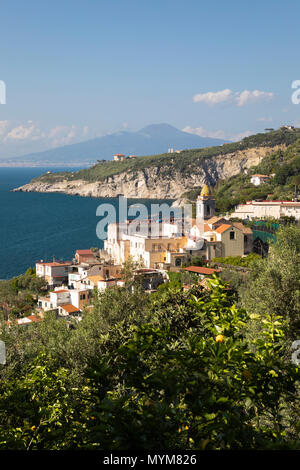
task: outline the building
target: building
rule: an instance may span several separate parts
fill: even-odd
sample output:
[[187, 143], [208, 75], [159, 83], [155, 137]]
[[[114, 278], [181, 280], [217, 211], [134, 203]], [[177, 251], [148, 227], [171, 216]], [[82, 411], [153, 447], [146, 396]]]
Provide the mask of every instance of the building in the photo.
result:
[[245, 204], [240, 204], [236, 207], [234, 212], [231, 214], [231, 218], [249, 219], [249, 220], [253, 219], [272, 218], [279, 219], [282, 217], [295, 217], [296, 220], [300, 220], [300, 202], [290, 201], [276, 201], [249, 201]]
[[125, 155], [123, 154], [115, 154], [113, 157], [114, 161], [123, 161], [125, 159]]
[[233, 222], [233, 224], [231, 224], [243, 232], [244, 240], [244, 255], [247, 255], [253, 252], [253, 232], [251, 228], [247, 226], [246, 226], [240, 222]]
[[81, 282], [88, 274], [89, 268], [90, 270], [90, 265], [86, 263], [82, 263], [82, 264], [75, 265], [71, 265], [69, 268], [68, 281], [68, 286], [73, 288], [76, 289], [80, 288], [81, 284]]
[[56, 310], [59, 315], [60, 307], [73, 306], [74, 312], [81, 311], [89, 304], [92, 296], [90, 289], [75, 289], [61, 288], [57, 288], [47, 296], [42, 297], [38, 297], [38, 307], [45, 312], [51, 310]]
[[270, 181], [271, 177], [267, 175], [255, 174], [253, 176], [252, 174], [250, 181], [253, 185], [258, 186], [262, 184], [266, 183]]
[[61, 262], [57, 261], [47, 262], [40, 261], [36, 263], [36, 273], [37, 277], [43, 277], [46, 281], [49, 287], [59, 286], [68, 281], [68, 276], [69, 268], [72, 263], [67, 261]]
[[160, 235], [156, 236], [139, 234], [133, 235], [124, 235], [124, 242], [127, 242], [128, 250], [130, 255], [133, 260], [140, 263], [143, 267], [150, 268], [157, 268], [164, 269], [172, 267], [180, 267], [186, 256], [184, 248], [186, 244], [187, 240], [185, 236], [172, 237]]
[[81, 250], [76, 250], [75, 257], [76, 262], [79, 263], [95, 263], [96, 261], [94, 253], [91, 249], [83, 249]]
[[[252, 249], [253, 238], [252, 230], [246, 227], [242, 224], [236, 224], [222, 217], [213, 216], [204, 220], [194, 220], [189, 235], [186, 249], [189, 253], [190, 257], [194, 256], [198, 256], [208, 261], [212, 260], [217, 257], [234, 256], [242, 256]], [[208, 212], [205, 207], [206, 199], [200, 200], [203, 205], [202, 213]]]

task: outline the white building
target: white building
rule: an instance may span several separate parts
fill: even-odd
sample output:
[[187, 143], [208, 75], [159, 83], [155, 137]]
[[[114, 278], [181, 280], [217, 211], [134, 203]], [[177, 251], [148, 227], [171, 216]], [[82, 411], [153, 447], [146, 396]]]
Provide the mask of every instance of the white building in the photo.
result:
[[258, 186], [267, 182], [271, 179], [271, 177], [267, 175], [255, 174], [251, 177], [250, 181], [253, 185]]
[[300, 220], [300, 202], [288, 201], [249, 201], [245, 204], [241, 204], [236, 207], [234, 212], [231, 214], [231, 218], [250, 219], [258, 218], [258, 219], [271, 217], [272, 218], [279, 219], [284, 216], [293, 217], [297, 220]]
[[36, 273], [37, 277], [44, 277], [47, 283], [51, 287], [59, 286], [68, 280], [68, 276], [69, 268], [72, 262], [58, 262], [60, 261], [46, 262], [41, 261], [36, 263]]
[[114, 161], [123, 161], [125, 159], [125, 155], [123, 154], [115, 154], [113, 157]]

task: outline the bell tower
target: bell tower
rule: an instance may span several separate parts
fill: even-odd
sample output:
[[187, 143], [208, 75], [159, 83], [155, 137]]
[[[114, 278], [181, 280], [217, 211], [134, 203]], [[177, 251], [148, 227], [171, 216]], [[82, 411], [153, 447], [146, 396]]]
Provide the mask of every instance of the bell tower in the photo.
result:
[[196, 213], [196, 215], [198, 219], [207, 220], [215, 215], [215, 199], [212, 195], [210, 190], [208, 186], [205, 184], [202, 189], [200, 194], [197, 199], [196, 208], [197, 208]]

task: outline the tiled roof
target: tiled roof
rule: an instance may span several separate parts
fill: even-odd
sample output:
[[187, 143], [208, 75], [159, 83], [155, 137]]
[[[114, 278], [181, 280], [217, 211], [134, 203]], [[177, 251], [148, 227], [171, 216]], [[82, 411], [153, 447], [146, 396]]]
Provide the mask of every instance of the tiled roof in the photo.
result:
[[237, 228], [243, 232], [245, 234], [249, 234], [249, 235], [253, 233], [250, 227], [248, 227], [239, 222], [233, 222], [233, 226]]
[[215, 232], [220, 233], [222, 233], [226, 231], [233, 226], [228, 224], [227, 224], [223, 224], [221, 225], [215, 229]]
[[88, 249], [84, 250], [76, 250], [76, 254], [83, 255], [93, 255], [93, 254], [92, 250]]
[[38, 317], [34, 315], [31, 315], [26, 318], [28, 318], [33, 322], [37, 323], [38, 322], [42, 321], [42, 318]]
[[183, 269], [186, 271], [193, 272], [199, 274], [208, 275], [219, 272], [221, 271], [211, 268], [196, 266], [190, 266]]
[[212, 217], [206, 221], [208, 225], [209, 224], [214, 224], [220, 221], [220, 220], [224, 220], [224, 218], [222, 217], [216, 216], [214, 216]]
[[80, 311], [79, 309], [71, 304], [64, 304], [66, 305], [61, 305], [60, 308], [61, 308], [67, 312], [70, 313], [72, 313]]

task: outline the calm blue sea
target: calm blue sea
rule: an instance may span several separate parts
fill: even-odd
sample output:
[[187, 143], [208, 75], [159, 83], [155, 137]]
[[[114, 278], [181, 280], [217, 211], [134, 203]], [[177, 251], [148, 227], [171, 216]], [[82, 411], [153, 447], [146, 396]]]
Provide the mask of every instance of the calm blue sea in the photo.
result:
[[[103, 242], [96, 237], [96, 226], [100, 219], [96, 215], [96, 209], [101, 202], [110, 202], [116, 205], [117, 199], [105, 199], [89, 198], [59, 194], [54, 194], [11, 192], [10, 190], [28, 182], [33, 178], [43, 173], [48, 169], [36, 168], [0, 168], [0, 279], [7, 279], [25, 272], [28, 267], [33, 266], [37, 260], [51, 260], [54, 255], [56, 259], [72, 259], [76, 249], [87, 249], [91, 247], [103, 247]], [[51, 171], [62, 171], [62, 168], [56, 170], [51, 168]]]

